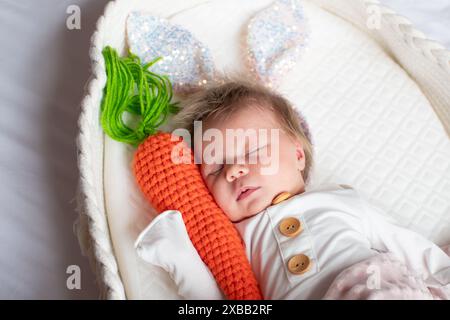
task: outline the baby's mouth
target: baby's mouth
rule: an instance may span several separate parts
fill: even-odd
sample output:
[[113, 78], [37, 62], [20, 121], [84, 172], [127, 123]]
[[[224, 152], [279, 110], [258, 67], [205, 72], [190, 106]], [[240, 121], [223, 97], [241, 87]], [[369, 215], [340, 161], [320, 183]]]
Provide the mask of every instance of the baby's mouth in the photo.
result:
[[259, 189], [261, 188], [259, 187], [245, 187], [241, 188], [237, 198], [236, 201], [239, 201], [249, 196], [254, 192]]

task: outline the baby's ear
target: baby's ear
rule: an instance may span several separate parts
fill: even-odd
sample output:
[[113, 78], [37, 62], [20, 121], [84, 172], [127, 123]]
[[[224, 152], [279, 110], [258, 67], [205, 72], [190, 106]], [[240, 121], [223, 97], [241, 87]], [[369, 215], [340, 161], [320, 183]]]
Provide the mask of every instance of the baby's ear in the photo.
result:
[[302, 171], [305, 169], [306, 162], [305, 155], [301, 141], [297, 140], [295, 142], [296, 153], [298, 164], [298, 168], [301, 172]]

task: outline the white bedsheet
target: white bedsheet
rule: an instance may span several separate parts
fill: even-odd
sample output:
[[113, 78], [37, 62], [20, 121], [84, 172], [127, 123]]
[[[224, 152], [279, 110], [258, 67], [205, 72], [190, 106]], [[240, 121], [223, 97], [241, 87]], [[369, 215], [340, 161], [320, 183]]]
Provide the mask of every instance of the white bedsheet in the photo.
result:
[[[0, 168], [0, 274], [0, 299], [73, 299], [96, 298], [98, 293], [86, 259], [82, 257], [72, 230], [72, 223], [76, 216], [74, 198], [78, 174], [76, 163], [75, 141], [79, 106], [83, 93], [82, 88], [89, 75], [89, 60], [88, 55], [89, 41], [96, 19], [102, 12], [107, 0], [16, 0], [0, 0], [0, 39], [2, 46], [0, 57], [0, 95], [1, 99], [0, 134], [2, 153]], [[381, 0], [407, 16], [423, 31], [450, 48], [450, 0], [411, 1], [407, 0]], [[68, 290], [66, 286], [66, 268], [70, 265], [78, 265], [81, 269], [81, 290]], [[65, 23], [67, 17], [66, 10], [69, 5], [78, 5], [81, 10], [81, 30], [67, 30]]]
[[[94, 31], [95, 22], [103, 10], [106, 0], [38, 0], [0, 0], [0, 7], [0, 95], [1, 99], [0, 134], [1, 158], [0, 189], [0, 299], [75, 299], [98, 298], [98, 291], [86, 258], [81, 256], [77, 240], [72, 231], [72, 224], [76, 217], [74, 200], [78, 176], [75, 141], [80, 102], [83, 96], [83, 87], [90, 73], [90, 63], [88, 55], [90, 34]], [[69, 31], [66, 27], [66, 8], [73, 3], [81, 7], [81, 30]], [[81, 269], [81, 290], [68, 290], [66, 286], [66, 270], [69, 265], [78, 265]]]
[[428, 37], [437, 41], [450, 48], [450, 0], [421, 0], [417, 1], [407, 0], [380, 0], [381, 3], [389, 7], [410, 19], [417, 28], [429, 36]]

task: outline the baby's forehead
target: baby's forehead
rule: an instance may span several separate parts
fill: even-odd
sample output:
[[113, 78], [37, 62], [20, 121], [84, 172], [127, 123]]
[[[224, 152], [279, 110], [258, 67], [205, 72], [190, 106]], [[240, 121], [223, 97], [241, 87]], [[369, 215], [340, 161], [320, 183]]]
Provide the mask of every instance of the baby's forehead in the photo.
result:
[[235, 105], [230, 112], [221, 112], [205, 117], [200, 121], [194, 122], [194, 140], [193, 142], [196, 153], [207, 148], [211, 148], [212, 143], [221, 144], [215, 147], [216, 150], [222, 149], [225, 153], [225, 148], [233, 147], [240, 143], [240, 145], [244, 150], [255, 146], [255, 139], [257, 146], [274, 136], [278, 137], [285, 132], [281, 119], [275, 115], [274, 108], [267, 104], [248, 103]]
[[228, 128], [224, 131], [220, 130], [214, 130], [214, 128], [209, 128], [203, 132], [203, 135], [195, 135], [194, 148], [197, 159], [203, 159], [207, 155], [220, 158], [224, 161], [229, 158], [233, 159], [236, 157], [243, 157], [250, 153], [268, 145], [272, 147], [277, 146], [281, 146], [289, 140], [285, 131], [280, 127], [269, 128], [263, 127], [256, 127], [243, 129], [239, 128]]
[[230, 130], [247, 129], [256, 128], [254, 129], [275, 128], [281, 128], [282, 126], [279, 117], [275, 115], [274, 109], [270, 105], [252, 104], [242, 104], [234, 108], [228, 112], [219, 112], [207, 118], [203, 121], [203, 127], [204, 131], [208, 129], [215, 129], [223, 131]]

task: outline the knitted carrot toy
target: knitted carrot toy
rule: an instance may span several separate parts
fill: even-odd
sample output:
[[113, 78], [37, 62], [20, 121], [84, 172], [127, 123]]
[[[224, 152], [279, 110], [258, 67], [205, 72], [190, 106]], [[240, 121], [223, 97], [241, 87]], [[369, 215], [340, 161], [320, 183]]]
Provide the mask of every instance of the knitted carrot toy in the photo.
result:
[[[106, 47], [103, 51], [106, 66], [107, 80], [102, 103], [101, 122], [105, 132], [114, 139], [138, 146], [133, 163], [133, 170], [139, 186], [146, 197], [159, 213], [168, 210], [179, 210], [182, 215], [188, 234], [199, 255], [212, 273], [227, 299], [263, 299], [245, 252], [244, 246], [239, 234], [231, 222], [215, 202], [205, 185], [198, 168], [194, 163], [192, 151], [185, 145], [180, 151], [187, 152], [191, 160], [189, 164], [172, 162], [173, 148], [181, 142], [181, 138], [171, 139], [172, 135], [168, 133], [157, 132], [157, 128], [165, 121], [168, 114], [177, 112], [177, 105], [171, 103], [172, 87], [167, 77], [158, 75], [147, 70], [152, 64], [157, 63], [158, 59], [142, 66], [138, 57], [130, 53], [127, 58], [119, 58], [113, 49]], [[135, 130], [124, 123], [122, 117], [125, 110], [141, 119]]]

